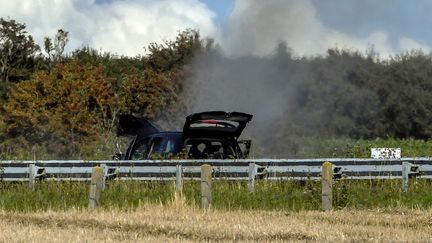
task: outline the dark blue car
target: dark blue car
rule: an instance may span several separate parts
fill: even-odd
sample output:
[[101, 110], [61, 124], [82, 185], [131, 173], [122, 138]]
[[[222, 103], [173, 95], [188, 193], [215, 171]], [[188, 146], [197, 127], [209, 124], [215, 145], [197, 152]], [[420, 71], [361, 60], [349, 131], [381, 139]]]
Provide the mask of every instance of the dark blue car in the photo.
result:
[[117, 158], [125, 160], [168, 159], [178, 158], [179, 159], [228, 159], [247, 158], [251, 144], [250, 140], [239, 141], [238, 139], [246, 125], [252, 119], [252, 115], [244, 113], [238, 112], [209, 111], [209, 112], [196, 113], [186, 117], [186, 121], [182, 132], [163, 132], [150, 122], [144, 118], [139, 118], [129, 115], [119, 115], [118, 135], [131, 135], [133, 138], [125, 154], [120, 154]]

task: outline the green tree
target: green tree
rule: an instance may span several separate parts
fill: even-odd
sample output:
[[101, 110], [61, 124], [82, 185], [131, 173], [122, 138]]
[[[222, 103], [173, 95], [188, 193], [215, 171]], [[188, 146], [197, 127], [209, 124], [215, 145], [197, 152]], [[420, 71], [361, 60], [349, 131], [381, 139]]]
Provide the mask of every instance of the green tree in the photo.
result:
[[200, 38], [199, 32], [191, 29], [189, 29], [178, 33], [175, 41], [167, 41], [163, 44], [152, 43], [147, 48], [150, 53], [148, 57], [148, 63], [151, 68], [156, 71], [166, 71], [175, 68], [181, 67], [189, 62], [193, 57], [196, 52], [202, 49], [204, 44]]
[[32, 36], [29, 35], [25, 29], [27, 27], [23, 24], [19, 23], [14, 20], [7, 20], [0, 17], [0, 96], [4, 99], [7, 93], [7, 88], [10, 82], [17, 82], [21, 80], [29, 78], [33, 71], [35, 66], [35, 56], [38, 55], [39, 47], [33, 40]]
[[44, 49], [48, 57], [47, 58], [48, 70], [51, 70], [52, 63], [55, 62], [62, 61], [65, 49], [65, 48], [69, 40], [68, 34], [70, 34], [68, 32], [61, 29], [60, 28], [54, 38], [54, 42], [51, 38], [45, 36], [44, 43]]

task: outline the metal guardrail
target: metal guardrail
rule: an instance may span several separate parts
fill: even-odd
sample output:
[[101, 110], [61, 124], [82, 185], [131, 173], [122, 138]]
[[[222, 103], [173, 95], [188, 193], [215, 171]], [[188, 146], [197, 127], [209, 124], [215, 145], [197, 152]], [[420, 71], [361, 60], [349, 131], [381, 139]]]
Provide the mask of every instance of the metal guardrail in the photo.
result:
[[200, 180], [200, 165], [205, 164], [212, 165], [213, 179], [242, 180], [248, 180], [251, 174], [249, 168], [254, 168], [252, 175], [259, 178], [265, 178], [273, 180], [280, 180], [285, 179], [292, 180], [319, 179], [323, 162], [328, 161], [333, 164], [334, 179], [396, 179], [404, 176], [425, 178], [432, 179], [432, 158], [373, 159], [337, 158], [321, 159], [253, 159], [231, 160], [154, 160], [120, 161], [51, 160], [47, 161], [0, 161], [0, 180], [9, 181], [24, 181], [40, 179], [55, 180], [86, 181], [91, 179], [92, 167], [97, 166], [102, 166], [105, 179], [128, 180], [175, 180], [177, 170], [181, 167], [182, 178], [192, 180]]

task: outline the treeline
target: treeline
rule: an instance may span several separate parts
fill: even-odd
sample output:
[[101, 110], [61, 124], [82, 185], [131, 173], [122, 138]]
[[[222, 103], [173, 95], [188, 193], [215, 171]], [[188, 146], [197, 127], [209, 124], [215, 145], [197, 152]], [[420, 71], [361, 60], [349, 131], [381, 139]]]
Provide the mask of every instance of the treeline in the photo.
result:
[[285, 145], [277, 143], [278, 154], [284, 155], [295, 154], [303, 144], [298, 142], [298, 137], [315, 137], [319, 139], [337, 138], [368, 139], [385, 138], [429, 140], [432, 134], [432, 55], [424, 53], [420, 50], [400, 54], [381, 61], [375, 51], [365, 54], [345, 50], [333, 49], [328, 51], [327, 56], [294, 60], [286, 57], [284, 62], [280, 67], [286, 71], [287, 78], [290, 74], [298, 77], [288, 79], [290, 89], [294, 91], [289, 99], [286, 111], [273, 131], [281, 141], [285, 141]]
[[210, 80], [221, 85], [212, 84], [201, 91], [218, 90], [218, 92], [207, 92], [198, 103], [206, 103], [206, 97], [220, 96], [211, 102], [230, 107], [228, 102], [240, 102], [242, 106], [232, 105], [254, 113], [254, 118], [249, 131], [262, 150], [259, 154], [281, 157], [297, 157], [300, 151], [304, 151], [304, 146], [320, 148], [315, 140], [327, 140], [344, 138], [359, 139], [391, 138], [400, 139], [410, 138], [428, 140], [432, 135], [432, 56], [419, 50], [415, 50], [383, 59], [372, 49], [365, 53], [342, 49], [329, 49], [326, 55], [309, 57], [296, 57], [285, 43], [280, 43], [271, 56], [261, 57], [251, 56], [231, 58], [219, 54], [207, 53], [196, 63], [199, 80]]
[[[27, 32], [24, 25], [13, 20], [0, 19], [0, 159], [31, 159], [33, 155], [39, 158], [108, 158], [113, 149], [115, 141], [116, 116], [121, 113], [144, 116], [156, 121], [163, 127], [172, 127], [180, 124], [190, 109], [204, 103], [206, 92], [199, 88], [203, 82], [220, 82], [238, 96], [259, 97], [251, 100], [254, 106], [260, 107], [259, 103], [267, 104], [259, 94], [261, 91], [281, 97], [274, 105], [278, 106], [272, 115], [265, 126], [261, 126], [258, 111], [254, 120], [250, 134], [258, 143], [263, 154], [277, 156], [296, 156], [304, 137], [369, 139], [378, 138], [410, 138], [428, 140], [432, 135], [431, 121], [432, 101], [432, 56], [419, 51], [405, 53], [382, 60], [372, 51], [365, 53], [350, 50], [330, 49], [325, 56], [295, 57], [284, 43], [280, 44], [271, 56], [226, 57], [210, 40], [202, 40], [197, 31], [189, 30], [180, 32], [175, 40], [169, 40], [161, 44], [154, 43], [147, 47], [147, 54], [127, 57], [97, 51], [89, 47], [77, 49], [70, 53], [64, 53], [68, 40], [68, 32], [60, 29], [55, 37], [46, 37], [43, 47], [38, 46]], [[254, 79], [259, 73], [267, 75], [260, 78], [262, 83], [254, 86], [263, 89], [248, 89], [248, 85], [254, 85]], [[219, 93], [229, 93], [229, 90], [220, 89]], [[246, 105], [244, 111], [250, 111]]]
[[64, 51], [68, 41], [68, 32], [61, 30], [52, 38], [46, 37], [43, 47], [38, 46], [27, 32], [24, 24], [11, 20], [0, 19], [0, 51], [1, 55], [0, 70], [0, 103], [0, 159], [15, 158], [31, 159], [34, 155], [39, 158], [108, 158], [113, 151], [116, 117], [119, 113], [124, 113], [147, 117], [154, 120], [164, 120], [169, 125], [170, 121], [185, 109], [185, 103], [182, 97], [183, 81], [187, 72], [185, 65], [196, 51], [203, 47], [197, 31], [187, 30], [179, 33], [176, 39], [160, 44], [154, 43], [147, 47], [148, 55], [132, 57], [119, 56], [100, 52], [88, 47], [78, 49], [66, 55]]

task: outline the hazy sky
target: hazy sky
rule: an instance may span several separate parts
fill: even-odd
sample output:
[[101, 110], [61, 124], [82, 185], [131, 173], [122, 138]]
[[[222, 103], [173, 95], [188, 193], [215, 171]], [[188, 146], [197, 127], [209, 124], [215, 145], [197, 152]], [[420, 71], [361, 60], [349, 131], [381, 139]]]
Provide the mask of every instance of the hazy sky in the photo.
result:
[[102, 50], [128, 55], [144, 54], [144, 47], [150, 43], [175, 38], [178, 31], [188, 28], [199, 29], [203, 36], [209, 36], [216, 39], [228, 54], [237, 55], [245, 55], [249, 54], [264, 55], [270, 54], [278, 42], [285, 41], [298, 55], [312, 55], [325, 53], [326, 49], [337, 46], [347, 48], [365, 50], [373, 46], [383, 56], [414, 48], [421, 48], [428, 52], [432, 44], [432, 1], [428, 0], [407, 1], [403, 0], [223, 0], [43, 0], [0, 0], [0, 17], [15, 19], [26, 24], [38, 43], [42, 43], [43, 36], [54, 36], [58, 28], [62, 28], [70, 32], [69, 51], [87, 45]]

